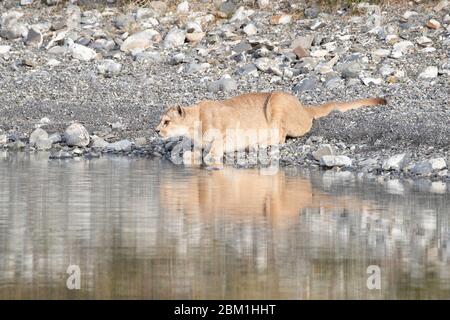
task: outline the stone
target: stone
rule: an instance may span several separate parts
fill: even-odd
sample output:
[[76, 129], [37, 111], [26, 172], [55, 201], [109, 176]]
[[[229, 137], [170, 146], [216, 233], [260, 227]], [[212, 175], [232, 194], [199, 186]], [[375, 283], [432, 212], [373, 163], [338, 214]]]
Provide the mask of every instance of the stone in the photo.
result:
[[107, 143], [103, 138], [96, 136], [98, 135], [93, 135], [91, 139], [91, 148], [100, 149], [106, 149], [109, 145], [108, 141]]
[[6, 144], [8, 140], [8, 138], [6, 134], [0, 134], [0, 145], [2, 146]]
[[61, 142], [62, 140], [62, 138], [60, 134], [58, 133], [54, 133], [50, 135], [49, 134], [48, 138], [52, 143], [52, 144]]
[[232, 52], [235, 54], [238, 54], [252, 50], [252, 46], [247, 42], [245, 41], [241, 41], [232, 48]]
[[26, 45], [31, 46], [37, 47], [37, 48], [41, 47], [41, 46], [43, 42], [43, 36], [41, 32], [32, 28], [31, 27], [28, 31], [27, 37], [25, 41]]
[[297, 58], [301, 59], [300, 58], [308, 57], [309, 56], [309, 52], [299, 45], [300, 46], [295, 47], [293, 51], [297, 57]]
[[419, 79], [432, 79], [437, 77], [438, 75], [438, 68], [435, 66], [428, 66], [418, 75]]
[[249, 23], [251, 24], [247, 24], [243, 29], [244, 33], [249, 36], [251, 36], [257, 34], [257, 29], [253, 23]]
[[254, 63], [258, 70], [265, 72], [269, 70], [274, 63], [275, 62], [271, 59], [264, 57], [260, 58], [258, 58]]
[[8, 11], [1, 14], [0, 20], [0, 36], [9, 39], [16, 39], [21, 37], [27, 33], [27, 28], [25, 24], [18, 20], [23, 16], [23, 12], [13, 11]]
[[316, 20], [310, 27], [310, 29], [314, 31], [319, 29], [325, 26], [325, 23], [322, 21]]
[[325, 155], [320, 158], [320, 164], [321, 166], [332, 167], [348, 167], [352, 165], [353, 160], [350, 158], [344, 155]]
[[347, 79], [350, 78], [358, 78], [363, 68], [363, 66], [358, 62], [354, 61], [343, 64], [341, 64], [338, 69], [339, 71], [340, 69], [342, 77]]
[[176, 9], [178, 14], [188, 14], [189, 12], [189, 5], [188, 1], [183, 1], [177, 5], [177, 9]]
[[25, 149], [26, 145], [25, 143], [19, 140], [17, 140], [7, 145], [8, 149], [14, 151], [20, 151], [24, 149]]
[[433, 170], [430, 163], [425, 161], [424, 162], [420, 162], [413, 165], [411, 169], [411, 172], [415, 174], [426, 175], [431, 174]]
[[323, 144], [314, 152], [312, 154], [313, 158], [318, 161], [320, 161], [321, 157], [324, 156], [329, 155], [333, 155], [334, 153], [332, 148], [331, 145], [327, 144]]
[[433, 9], [435, 12], [439, 12], [443, 10], [443, 9], [450, 8], [450, 1], [448, 0], [441, 0], [440, 2], [433, 7]]
[[136, 147], [141, 147], [145, 145], [146, 145], [147, 141], [148, 140], [144, 137], [138, 137], [140, 138], [136, 138], [134, 143]]
[[431, 39], [425, 36], [420, 36], [422, 37], [419, 37], [416, 41], [420, 46], [425, 47], [431, 46], [433, 43]]
[[78, 123], [73, 123], [66, 129], [64, 133], [64, 137], [65, 143], [69, 146], [75, 146], [84, 147], [88, 145], [90, 141], [89, 133], [88, 132], [84, 126]]
[[11, 48], [11, 46], [7, 45], [0, 45], [0, 56], [3, 55], [4, 55], [10, 52]]
[[87, 47], [80, 44], [75, 43], [70, 46], [70, 50], [73, 58], [78, 60], [85, 61], [89, 61], [94, 59], [97, 55], [97, 53], [92, 49]]
[[44, 130], [40, 128], [37, 128], [31, 133], [29, 138], [29, 142], [31, 146], [35, 146], [38, 139], [48, 139], [48, 133]]
[[232, 0], [227, 0], [229, 1], [222, 2], [219, 7], [218, 10], [218, 15], [221, 17], [225, 18], [229, 18], [233, 15], [237, 8], [235, 2]]
[[419, 15], [418, 14], [418, 13], [414, 11], [410, 11], [408, 10], [403, 14], [403, 18], [407, 20], [411, 17]]
[[309, 77], [311, 78], [306, 78], [302, 80], [296, 85], [293, 88], [294, 93], [301, 93], [307, 91], [313, 90], [316, 86], [316, 78], [314, 77]]
[[392, 75], [396, 70], [392, 67], [390, 65], [384, 64], [379, 68], [378, 73], [385, 77]]
[[386, 49], [378, 49], [374, 51], [373, 50], [372, 55], [379, 57], [388, 57], [391, 52], [390, 50]]
[[257, 4], [260, 9], [265, 9], [269, 7], [270, 5], [270, 0], [257, 0]]
[[143, 51], [149, 47], [154, 43], [159, 42], [161, 39], [160, 34], [156, 31], [152, 29], [148, 29], [134, 34], [125, 39], [125, 40], [120, 47], [120, 50], [125, 52], [138, 51]]
[[25, 6], [30, 5], [32, 4], [34, 0], [21, 0], [20, 3], [21, 6]]
[[35, 146], [37, 150], [41, 150], [43, 151], [48, 150], [52, 148], [52, 141], [48, 138], [42, 138], [40, 137], [36, 140], [35, 145]]
[[236, 74], [241, 76], [245, 76], [249, 75], [256, 76], [258, 75], [258, 70], [254, 64], [247, 64], [240, 68], [236, 71]]
[[447, 164], [445, 159], [443, 158], [435, 158], [428, 160], [433, 170], [441, 170], [447, 168]]
[[121, 30], [130, 30], [135, 25], [136, 21], [132, 14], [123, 14], [121, 15], [120, 15], [115, 18], [114, 23], [115, 27]]
[[208, 84], [207, 90], [213, 93], [221, 91], [225, 92], [229, 92], [237, 90], [237, 84], [235, 80], [231, 78], [223, 78], [221, 79]]
[[325, 81], [324, 85], [328, 90], [332, 90], [339, 87], [342, 83], [342, 79], [338, 76], [332, 76]]
[[289, 24], [292, 20], [292, 16], [289, 14], [283, 14], [279, 15], [275, 15], [271, 17], [270, 23], [273, 25], [282, 25]]
[[405, 153], [401, 153], [403, 154], [399, 154], [392, 156], [384, 161], [382, 164], [382, 169], [385, 170], [394, 170], [398, 171], [403, 169], [409, 162], [409, 156]]
[[131, 151], [132, 144], [129, 140], [125, 139], [126, 140], [121, 140], [117, 142], [111, 143], [107, 146], [108, 151], [118, 152], [122, 151], [126, 152]]
[[106, 60], [101, 61], [97, 67], [98, 72], [106, 77], [111, 77], [116, 76], [120, 74], [122, 68], [121, 64], [110, 59], [106, 59]]
[[409, 52], [414, 48], [414, 44], [410, 41], [406, 40], [393, 44], [393, 49], [391, 53], [391, 57], [394, 58], [399, 58], [404, 54], [408, 53]]
[[293, 49], [299, 46], [306, 50], [308, 50], [310, 49], [314, 39], [314, 35], [310, 35], [308, 36], [301, 36], [296, 38], [292, 43], [291, 48], [293, 48]]
[[185, 37], [187, 42], [196, 43], [200, 41], [204, 38], [205, 33], [203, 32], [193, 32], [191, 33], [186, 33]]
[[435, 30], [440, 28], [441, 27], [441, 23], [435, 19], [431, 19], [427, 22], [426, 26], [431, 29], [434, 29]]
[[374, 85], [380, 85], [383, 81], [384, 80], [380, 78], [368, 77], [362, 77], [361, 79], [363, 83], [367, 86]]
[[174, 27], [169, 31], [164, 40], [164, 47], [167, 48], [172, 48], [180, 46], [184, 44], [186, 36], [186, 31], [183, 30], [176, 27]]

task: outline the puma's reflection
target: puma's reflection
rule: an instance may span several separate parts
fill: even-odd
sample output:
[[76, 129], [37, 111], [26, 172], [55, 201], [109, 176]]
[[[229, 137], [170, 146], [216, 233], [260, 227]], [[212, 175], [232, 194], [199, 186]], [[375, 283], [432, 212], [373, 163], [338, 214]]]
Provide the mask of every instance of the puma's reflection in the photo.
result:
[[170, 175], [162, 177], [160, 193], [161, 206], [169, 213], [183, 213], [189, 216], [195, 216], [199, 215], [201, 219], [263, 219], [274, 225], [282, 225], [288, 223], [297, 217], [306, 208], [322, 208], [362, 209], [368, 205], [355, 200], [350, 200], [344, 197], [337, 197], [314, 189], [309, 180], [296, 176], [289, 176], [283, 170], [275, 175], [262, 175], [256, 170], [249, 170], [226, 168], [219, 171], [210, 171], [202, 170], [193, 175], [181, 180], [173, 180]]

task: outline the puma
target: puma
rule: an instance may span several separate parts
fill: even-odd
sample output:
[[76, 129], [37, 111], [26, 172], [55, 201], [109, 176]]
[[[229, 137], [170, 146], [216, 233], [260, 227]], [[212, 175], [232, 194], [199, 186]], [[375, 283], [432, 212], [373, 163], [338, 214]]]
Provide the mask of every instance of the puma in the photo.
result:
[[161, 120], [155, 130], [163, 139], [182, 136], [192, 139], [199, 149], [210, 148], [208, 163], [212, 161], [219, 163], [224, 159], [222, 154], [260, 145], [272, 145], [285, 143], [287, 137], [301, 137], [310, 131], [314, 120], [326, 116], [335, 110], [342, 112], [366, 106], [372, 106], [386, 104], [386, 100], [382, 98], [361, 99], [350, 102], [329, 102], [319, 106], [303, 106], [295, 96], [282, 92], [273, 92], [271, 93], [250, 93], [241, 95], [221, 101], [204, 100], [190, 107], [179, 106], [170, 108], [162, 115]]

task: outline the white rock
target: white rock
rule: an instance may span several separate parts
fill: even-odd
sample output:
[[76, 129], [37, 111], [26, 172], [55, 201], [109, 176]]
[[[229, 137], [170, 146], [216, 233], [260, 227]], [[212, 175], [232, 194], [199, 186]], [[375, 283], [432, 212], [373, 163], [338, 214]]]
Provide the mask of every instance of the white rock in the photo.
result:
[[411, 51], [414, 46], [414, 45], [411, 41], [405, 40], [394, 44], [392, 54], [391, 52], [391, 57], [395, 58], [399, 58], [404, 54], [409, 53], [407, 52]]
[[403, 18], [406, 19], [408, 19], [413, 16], [418, 15], [418, 13], [414, 11], [407, 11], [403, 14]]
[[419, 79], [429, 79], [436, 78], [438, 75], [438, 68], [435, 66], [427, 66], [419, 75]]
[[253, 23], [251, 23], [247, 25], [243, 28], [244, 33], [249, 36], [254, 35], [257, 33], [257, 29]]
[[447, 168], [446, 160], [443, 158], [433, 158], [435, 159], [430, 159], [428, 162], [430, 163], [432, 170], [441, 170]]
[[376, 85], [380, 85], [383, 81], [384, 80], [380, 78], [366, 77], [362, 77], [362, 79], [361, 79], [366, 86], [368, 86], [372, 84]]
[[429, 38], [425, 36], [421, 36], [423, 37], [420, 37], [416, 40], [419, 45], [424, 47], [432, 45], [432, 40]]
[[345, 166], [351, 166], [353, 161], [353, 160], [346, 156], [342, 155], [325, 155], [320, 158], [320, 165], [323, 166], [331, 167], [340, 166], [338, 167]]
[[5, 45], [0, 45], [0, 55], [4, 55], [10, 52], [11, 48], [11, 46]]
[[92, 60], [96, 57], [97, 53], [92, 49], [87, 47], [80, 44], [75, 43], [70, 46], [70, 50], [73, 58], [76, 59], [83, 61], [88, 61]]
[[109, 150], [118, 152], [119, 151], [130, 151], [132, 146], [132, 143], [128, 140], [125, 139], [117, 142], [111, 143], [107, 146], [108, 151]]
[[40, 139], [48, 139], [48, 133], [44, 130], [40, 128], [37, 128], [31, 133], [29, 138], [29, 142], [31, 146], [35, 146], [37, 140]]
[[372, 54], [379, 57], [385, 57], [390, 56], [388, 55], [392, 52], [390, 50], [386, 49], [378, 49], [374, 51], [373, 50]]
[[270, 4], [270, 0], [257, 0], [258, 7], [261, 9], [263, 9], [268, 8]]
[[121, 64], [110, 59], [106, 59], [106, 60], [101, 61], [99, 65], [97, 66], [98, 72], [106, 77], [111, 77], [116, 76], [121, 73], [120, 72], [122, 68]]
[[189, 13], [189, 5], [188, 1], [184, 1], [180, 3], [177, 6], [177, 13], [181, 14], [185, 14]]
[[67, 145], [72, 146], [78, 146], [83, 147], [88, 145], [90, 141], [89, 133], [88, 132], [84, 126], [78, 123], [73, 123], [68, 127], [64, 133], [64, 138]]
[[93, 148], [100, 149], [104, 149], [108, 147], [109, 145], [109, 143], [105, 141], [105, 140], [100, 137], [96, 136], [98, 135], [93, 135], [91, 141], [91, 147]]
[[136, 51], [143, 51], [149, 47], [155, 42], [160, 42], [160, 34], [156, 31], [152, 29], [148, 29], [143, 31], [136, 33], [128, 37], [123, 43], [120, 47], [121, 51], [127, 52]]
[[186, 36], [186, 32], [176, 27], [175, 27], [169, 31], [164, 40], [164, 47], [169, 48], [177, 47], [183, 45], [185, 41]]
[[400, 170], [407, 164], [408, 160], [406, 153], [401, 153], [403, 154], [398, 154], [391, 157], [384, 161], [382, 165], [382, 169], [385, 170]]

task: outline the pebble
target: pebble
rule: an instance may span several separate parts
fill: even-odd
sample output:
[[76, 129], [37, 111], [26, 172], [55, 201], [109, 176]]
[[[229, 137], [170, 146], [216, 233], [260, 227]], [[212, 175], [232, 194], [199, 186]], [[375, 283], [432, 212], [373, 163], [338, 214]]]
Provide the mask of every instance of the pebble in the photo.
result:
[[432, 79], [437, 77], [438, 75], [438, 68], [435, 66], [429, 66], [419, 74], [419, 79]]
[[79, 60], [84, 61], [88, 61], [92, 60], [97, 57], [97, 53], [92, 49], [87, 47], [80, 44], [75, 43], [70, 46], [70, 50], [73, 58]]
[[431, 19], [427, 22], [426, 26], [431, 29], [435, 29], [435, 30], [440, 28], [441, 27], [441, 23], [435, 19]]
[[101, 61], [97, 67], [98, 72], [106, 77], [111, 77], [116, 76], [120, 74], [122, 68], [121, 64], [110, 59], [106, 59], [106, 60]]

